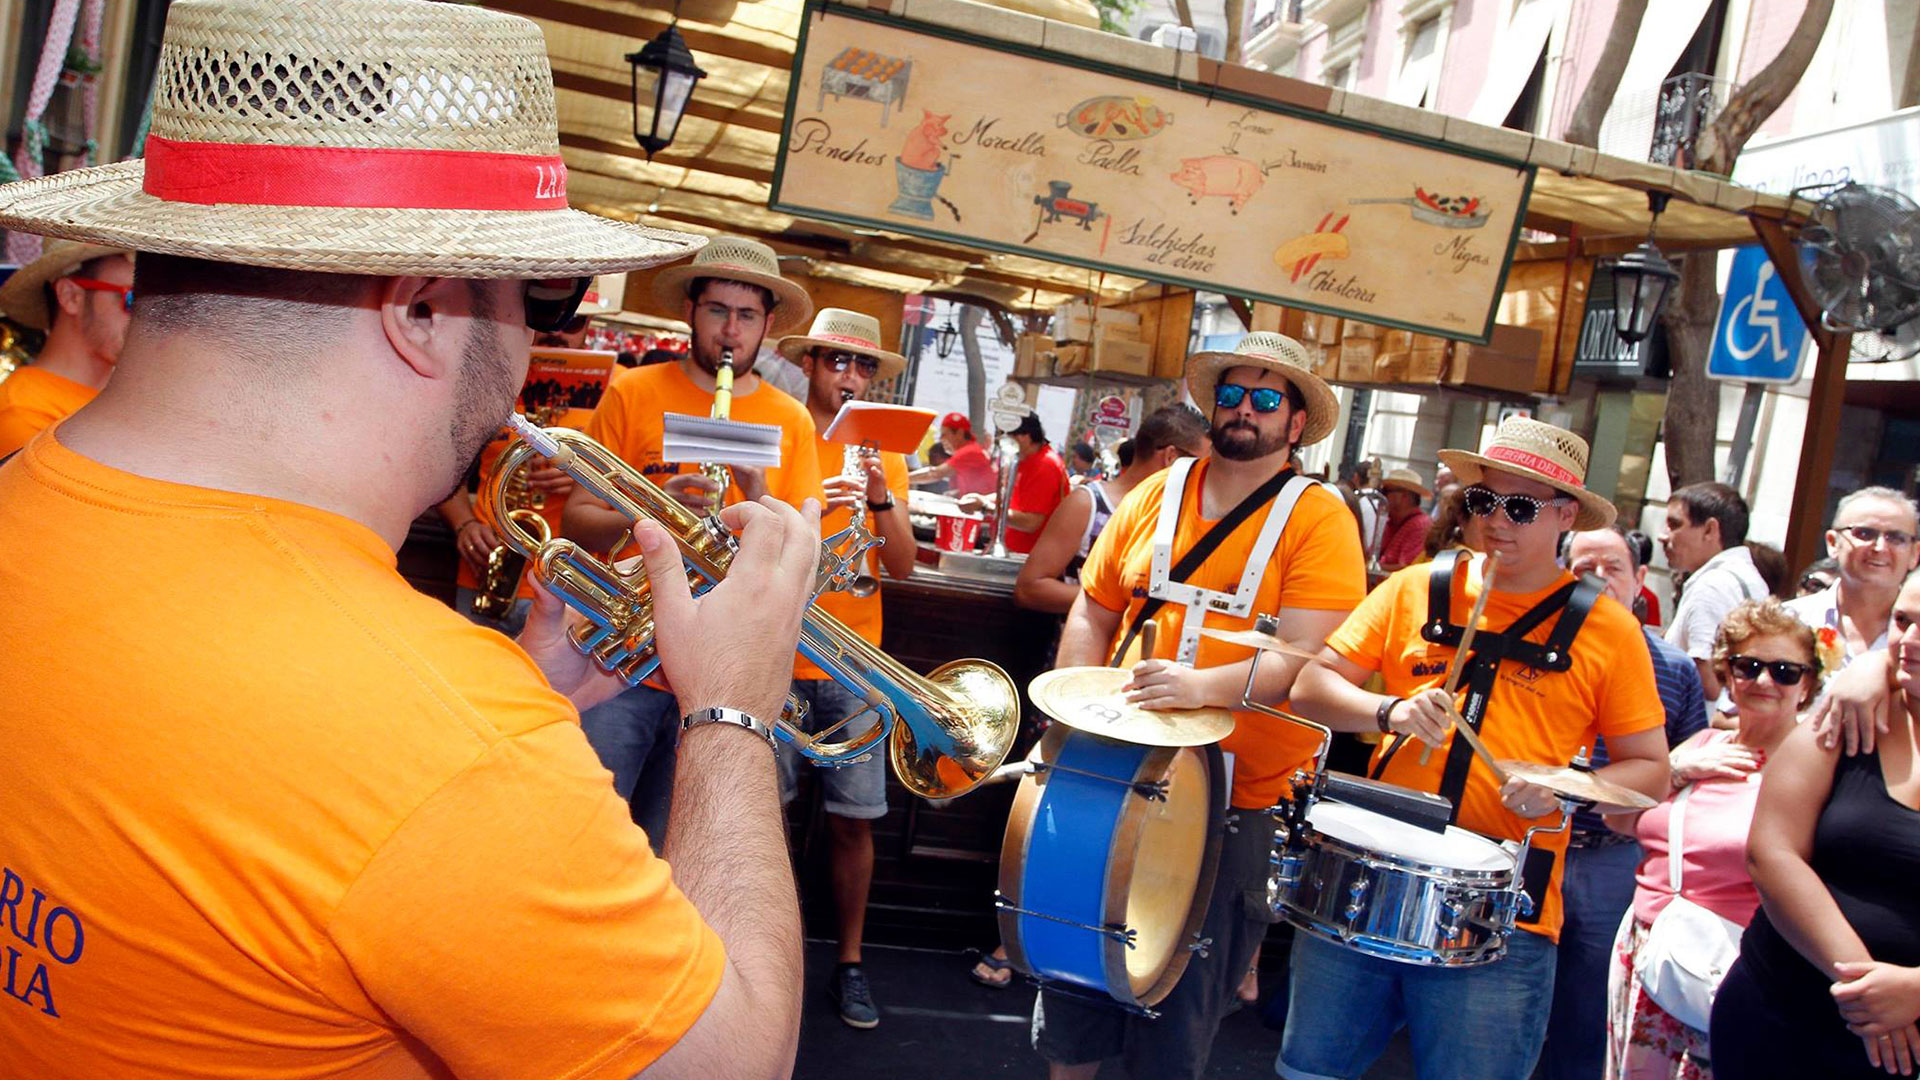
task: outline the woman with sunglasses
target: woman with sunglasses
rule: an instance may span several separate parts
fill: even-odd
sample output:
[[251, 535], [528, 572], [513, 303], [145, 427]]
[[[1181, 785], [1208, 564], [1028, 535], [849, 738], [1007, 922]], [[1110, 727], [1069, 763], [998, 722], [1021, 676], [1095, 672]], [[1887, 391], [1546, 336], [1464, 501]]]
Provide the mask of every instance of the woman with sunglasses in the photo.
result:
[[1722, 1080], [1785, 1076], [1834, 1078], [1913, 1074], [1920, 1048], [1920, 890], [1920, 748], [1914, 718], [1920, 703], [1920, 573], [1909, 574], [1895, 602], [1889, 634], [1891, 723], [1872, 751], [1849, 756], [1823, 746], [1810, 726], [1794, 730], [1768, 763], [1746, 857], [1762, 902], [1714, 1004], [1711, 1029], [1712, 1057]]
[[1674, 837], [1679, 836], [1681, 868], [1680, 895], [1723, 919], [1745, 927], [1760, 902], [1746, 866], [1747, 836], [1760, 786], [1760, 766], [1794, 728], [1798, 712], [1818, 694], [1819, 674], [1813, 632], [1772, 598], [1738, 604], [1720, 624], [1713, 646], [1712, 661], [1738, 707], [1738, 726], [1735, 730], [1705, 729], [1675, 747], [1674, 759], [1701, 763], [1672, 773], [1672, 793], [1655, 807], [1640, 814], [1613, 816], [1608, 824], [1639, 839], [1645, 857], [1638, 868], [1636, 893], [1615, 945], [1615, 962], [1609, 976], [1608, 1048], [1605, 1075], [1610, 1080], [1691, 1080], [1712, 1076], [1707, 1032], [1684, 1023], [1651, 997], [1641, 983], [1654, 953], [1646, 947], [1653, 923], [1676, 897], [1671, 874]]

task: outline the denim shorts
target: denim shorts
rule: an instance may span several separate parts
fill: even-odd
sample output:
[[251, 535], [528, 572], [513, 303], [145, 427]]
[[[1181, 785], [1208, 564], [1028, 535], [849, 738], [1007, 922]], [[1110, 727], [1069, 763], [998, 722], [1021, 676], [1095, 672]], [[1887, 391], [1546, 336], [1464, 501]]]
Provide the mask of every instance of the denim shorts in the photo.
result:
[[[813, 767], [811, 771], [824, 788], [826, 812], [845, 818], [871, 820], [883, 817], [887, 811], [886, 789], [887, 747], [884, 741], [875, 743], [872, 752], [864, 762], [842, 767]], [[865, 703], [832, 679], [795, 679], [793, 689], [810, 708], [803, 728], [813, 734], [866, 708]], [[791, 801], [796, 792], [799, 770], [807, 762], [789, 742], [780, 741], [778, 757], [783, 802]], [[828, 741], [840, 743], [857, 735], [857, 730], [837, 731]], [[858, 720], [852, 728], [869, 729], [879, 723], [877, 716], [871, 724]]]
[[1434, 968], [1381, 959], [1301, 933], [1295, 935], [1289, 974], [1289, 1014], [1275, 1071], [1288, 1080], [1348, 1080], [1364, 1075], [1399, 1028], [1407, 1027], [1419, 1080], [1527, 1080], [1540, 1054], [1552, 998], [1557, 953], [1555, 943], [1541, 935], [1517, 929], [1509, 934], [1507, 954], [1490, 964], [1465, 968]]

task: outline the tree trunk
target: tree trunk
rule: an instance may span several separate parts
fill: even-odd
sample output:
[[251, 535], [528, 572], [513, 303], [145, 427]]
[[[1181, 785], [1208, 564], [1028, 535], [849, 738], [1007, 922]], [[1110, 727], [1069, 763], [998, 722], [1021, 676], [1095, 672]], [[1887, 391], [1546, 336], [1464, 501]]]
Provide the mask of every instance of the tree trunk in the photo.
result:
[[1176, 16], [1180, 26], [1191, 28], [1196, 26], [1193, 15], [1190, 0], [1173, 0]]
[[1223, 0], [1226, 31], [1223, 59], [1229, 63], [1242, 64], [1243, 35], [1245, 20], [1245, 0]]
[[[1663, 317], [1674, 373], [1668, 394], [1664, 430], [1669, 480], [1673, 488], [1714, 479], [1714, 454], [1720, 398], [1718, 384], [1704, 374], [1720, 299], [1711, 256], [1704, 253], [1686, 260], [1674, 295]], [[1803, 75], [1822, 38], [1833, 10], [1833, 0], [1807, 0], [1801, 18], [1782, 50], [1765, 68], [1734, 92], [1722, 110], [1700, 134], [1695, 149], [1696, 170], [1727, 176], [1746, 142], [1785, 99]]]
[[984, 314], [981, 308], [971, 304], [961, 304], [958, 318], [959, 340], [967, 368], [968, 415], [976, 432], [991, 431], [987, 410], [986, 376], [983, 356], [977, 340]]
[[1642, 25], [1649, 0], [1618, 0], [1612, 24], [1594, 70], [1560, 139], [1566, 142], [1595, 148], [1603, 119], [1617, 92]]

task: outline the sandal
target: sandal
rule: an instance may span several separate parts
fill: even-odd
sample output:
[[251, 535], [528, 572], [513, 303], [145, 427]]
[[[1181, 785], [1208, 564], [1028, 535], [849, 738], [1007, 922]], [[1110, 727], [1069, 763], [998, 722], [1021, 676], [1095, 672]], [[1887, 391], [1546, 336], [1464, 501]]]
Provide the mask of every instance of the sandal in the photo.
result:
[[1014, 981], [1010, 960], [983, 952], [969, 972], [969, 977], [979, 985], [992, 989], [1008, 989]]

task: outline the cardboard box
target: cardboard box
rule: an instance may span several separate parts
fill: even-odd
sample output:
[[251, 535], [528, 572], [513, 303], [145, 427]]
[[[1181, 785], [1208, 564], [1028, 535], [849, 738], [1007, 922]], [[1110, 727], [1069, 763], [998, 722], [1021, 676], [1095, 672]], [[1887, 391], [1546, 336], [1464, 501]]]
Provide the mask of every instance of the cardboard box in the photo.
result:
[[1379, 352], [1374, 361], [1372, 377], [1373, 381], [1381, 383], [1403, 383], [1408, 381], [1410, 350], [1400, 350], [1391, 352]]
[[[1056, 343], [1050, 336], [1032, 333], [1020, 333], [1016, 339], [1016, 361], [1014, 371], [1015, 377], [1028, 377], [1050, 373]], [[1045, 372], [1040, 370], [1043, 365], [1050, 369]]]
[[1333, 380], [1337, 378], [1340, 355], [1340, 348], [1307, 343], [1304, 347], [1310, 359], [1312, 372], [1324, 379]]
[[1153, 367], [1153, 348], [1151, 344], [1129, 338], [1123, 330], [1118, 332], [1112, 327], [1102, 327], [1097, 330], [1091, 352], [1091, 370], [1143, 376], [1151, 375]]
[[1139, 313], [1113, 308], [1095, 308], [1082, 300], [1059, 305], [1055, 308], [1052, 335], [1057, 341], [1092, 342], [1096, 328], [1118, 328], [1121, 335], [1139, 340], [1141, 321]]
[[1342, 320], [1341, 338], [1343, 342], [1348, 339], [1364, 339], [1373, 340], [1378, 339], [1383, 331], [1380, 326], [1351, 319]]
[[1061, 375], [1077, 374], [1088, 370], [1090, 346], [1082, 343], [1061, 343], [1056, 345], [1055, 351], [1054, 374]]
[[1419, 384], [1436, 384], [1442, 382], [1451, 354], [1452, 342], [1446, 339], [1417, 335], [1414, 346], [1409, 353], [1405, 382]]
[[1342, 326], [1343, 320], [1337, 317], [1315, 312], [1304, 312], [1301, 329], [1301, 338], [1304, 343], [1325, 346], [1337, 346], [1342, 338]]
[[1387, 330], [1382, 333], [1379, 339], [1381, 343], [1380, 348], [1383, 353], [1404, 353], [1412, 350], [1414, 336], [1411, 332], [1403, 330]]
[[1536, 374], [1544, 335], [1537, 329], [1496, 324], [1490, 343], [1484, 346], [1461, 343], [1456, 345], [1446, 378], [1446, 383], [1529, 394], [1536, 392]]
[[1337, 381], [1352, 383], [1367, 383], [1372, 381], [1374, 362], [1378, 355], [1378, 342], [1370, 338], [1347, 337], [1339, 347], [1339, 360], [1337, 366]]

